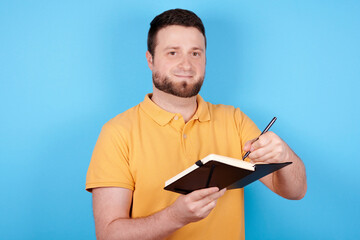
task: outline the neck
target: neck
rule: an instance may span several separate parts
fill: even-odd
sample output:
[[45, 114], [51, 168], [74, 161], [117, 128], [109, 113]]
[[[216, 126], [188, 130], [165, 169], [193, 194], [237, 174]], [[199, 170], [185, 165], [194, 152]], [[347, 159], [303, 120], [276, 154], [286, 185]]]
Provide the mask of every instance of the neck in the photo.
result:
[[159, 90], [157, 88], [153, 87], [153, 94], [151, 98], [152, 101], [160, 107], [165, 110], [172, 113], [180, 113], [184, 119], [185, 122], [188, 122], [192, 117], [195, 113], [197, 109], [197, 105], [196, 96], [195, 96], [188, 98], [183, 98], [172, 95]]

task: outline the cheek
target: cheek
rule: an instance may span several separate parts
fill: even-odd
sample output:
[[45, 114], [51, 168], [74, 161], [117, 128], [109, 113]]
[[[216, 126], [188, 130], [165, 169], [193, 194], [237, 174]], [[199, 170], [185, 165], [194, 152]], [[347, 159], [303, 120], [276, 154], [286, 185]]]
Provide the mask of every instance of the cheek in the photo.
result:
[[200, 62], [195, 65], [197, 69], [198, 72], [200, 73], [204, 73], [205, 71], [205, 66], [206, 68], [205, 60], [204, 62]]
[[157, 69], [165, 71], [170, 69], [174, 66], [176, 66], [176, 61], [175, 61], [171, 59], [163, 59], [160, 61], [156, 62], [156, 65]]
[[206, 62], [206, 58], [203, 57], [203, 58], [197, 60], [196, 63], [197, 65], [202, 67], [205, 68]]
[[170, 64], [162, 62], [156, 62], [158, 63], [154, 64], [153, 69], [154, 72], [158, 72], [163, 74], [168, 72], [169, 67], [168, 65]]

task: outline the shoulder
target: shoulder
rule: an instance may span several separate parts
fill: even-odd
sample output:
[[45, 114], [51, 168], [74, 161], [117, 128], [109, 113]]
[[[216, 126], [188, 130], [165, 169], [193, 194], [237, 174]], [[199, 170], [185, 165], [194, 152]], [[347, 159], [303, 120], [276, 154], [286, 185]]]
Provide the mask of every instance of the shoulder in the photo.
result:
[[213, 104], [209, 102], [206, 102], [206, 103], [208, 106], [209, 110], [216, 113], [219, 112], [234, 112], [235, 108], [234, 106], [221, 104]]
[[237, 107], [235, 107], [231, 105], [217, 104], [213, 104], [209, 102], [207, 102], [206, 101], [212, 121], [225, 123], [229, 126], [232, 125], [236, 127], [239, 132], [241, 132], [246, 129], [256, 129], [253, 131], [257, 131], [257, 127], [256, 126], [250, 118], [242, 111]]
[[134, 125], [138, 120], [139, 118], [139, 104], [121, 113], [114, 117], [104, 124], [102, 131], [110, 130], [121, 133], [126, 132], [130, 132]]
[[240, 113], [241, 112], [239, 108], [235, 108], [235, 107], [231, 105], [217, 104], [213, 104], [209, 102], [206, 102], [207, 107], [208, 107], [211, 118], [218, 119], [216, 118], [220, 118], [224, 119], [224, 117], [228, 118], [230, 117], [234, 119], [236, 115]]

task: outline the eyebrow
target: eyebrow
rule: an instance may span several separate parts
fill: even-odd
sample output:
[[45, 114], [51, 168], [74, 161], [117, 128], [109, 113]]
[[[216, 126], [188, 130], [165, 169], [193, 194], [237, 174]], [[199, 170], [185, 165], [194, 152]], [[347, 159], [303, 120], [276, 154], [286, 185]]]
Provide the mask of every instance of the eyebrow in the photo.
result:
[[[165, 50], [165, 51], [170, 49], [174, 49], [177, 50], [181, 48], [177, 46], [169, 46], [163, 49]], [[191, 50], [198, 50], [202, 52], [204, 52], [204, 49], [200, 47], [192, 47]]]

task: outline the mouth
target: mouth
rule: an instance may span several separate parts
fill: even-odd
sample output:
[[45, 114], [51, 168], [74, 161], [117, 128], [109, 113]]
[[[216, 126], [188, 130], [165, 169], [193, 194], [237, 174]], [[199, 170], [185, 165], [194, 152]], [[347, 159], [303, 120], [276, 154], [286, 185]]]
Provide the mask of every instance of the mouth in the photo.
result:
[[180, 75], [176, 74], [173, 76], [180, 78], [187, 78], [188, 79], [193, 78], [193, 75]]

